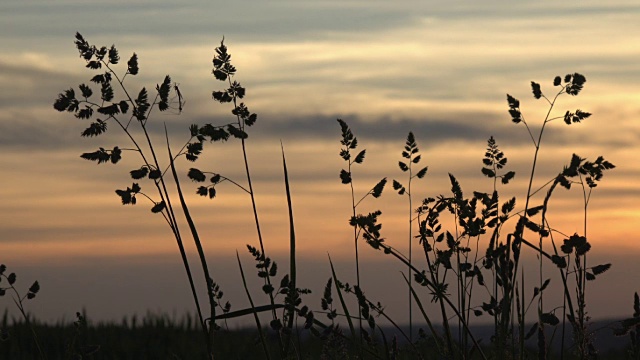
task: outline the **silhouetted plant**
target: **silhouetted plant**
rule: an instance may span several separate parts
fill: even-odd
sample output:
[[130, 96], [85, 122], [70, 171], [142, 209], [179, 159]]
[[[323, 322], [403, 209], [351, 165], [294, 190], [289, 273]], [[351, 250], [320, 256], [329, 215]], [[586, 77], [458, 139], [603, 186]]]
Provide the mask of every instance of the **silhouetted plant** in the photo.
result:
[[[449, 173], [450, 193], [424, 199], [419, 206], [413, 206], [412, 181], [426, 176], [427, 166], [414, 171], [421, 159], [415, 135], [409, 131], [398, 167], [408, 175], [404, 183], [393, 179], [393, 189], [409, 199], [409, 248], [405, 256], [382, 237], [381, 210], [361, 214], [358, 207], [367, 196], [380, 197], [387, 181], [384, 177], [358, 200], [354, 186], [354, 167], [364, 162], [366, 153], [345, 121], [338, 119], [342, 135], [340, 156], [346, 163], [339, 176], [342, 183], [350, 186], [351, 212], [349, 223], [352, 227], [355, 252], [356, 284], [352, 286], [339, 280], [330, 258], [331, 276], [324, 287], [320, 311], [315, 312], [303, 304], [302, 296], [311, 292], [297, 283], [296, 240], [289, 180], [283, 149], [284, 180], [289, 222], [289, 271], [275, 283], [279, 265], [266, 254], [247, 154], [248, 130], [258, 119], [242, 101], [247, 92], [235, 78], [237, 72], [224, 41], [215, 50], [212, 73], [216, 79], [225, 83], [225, 89], [211, 93], [215, 101], [232, 106], [233, 121], [220, 125], [190, 125], [188, 139], [174, 157], [165, 126], [168, 165], [160, 166], [158, 148], [149, 135], [150, 117], [153, 111], [183, 110], [185, 102], [177, 84], [167, 75], [151, 96], [144, 87], [133, 97], [125, 85], [125, 78], [139, 73], [138, 57], [134, 52], [121, 76], [114, 70], [121, 60], [116, 46], [97, 48], [76, 33], [76, 46], [87, 67], [98, 72], [91, 80], [99, 89], [99, 98], [86, 83], [60, 93], [54, 103], [55, 110], [72, 112], [78, 119], [91, 121], [82, 133], [83, 137], [100, 137], [112, 126], [119, 127], [128, 138], [131, 147], [100, 147], [97, 151], [82, 153], [81, 158], [101, 164], [118, 163], [127, 152], [138, 153], [141, 166], [128, 172], [134, 182], [115, 191], [123, 205], [136, 205], [138, 200], [150, 202], [152, 213], [161, 214], [176, 239], [190, 285], [209, 357], [217, 353], [214, 332], [221, 329], [216, 322], [239, 317], [253, 315], [265, 358], [272, 357], [269, 337], [265, 333], [259, 314], [263, 312], [271, 314], [269, 326], [277, 335], [277, 349], [279, 358], [301, 358], [300, 338], [296, 341], [298, 318], [304, 323], [303, 327], [324, 342], [322, 357], [347, 358], [352, 350], [361, 358], [394, 359], [406, 353], [415, 358], [428, 357], [421, 347], [428, 342], [445, 359], [527, 358], [525, 340], [537, 336], [537, 357], [544, 360], [550, 351], [545, 329], [569, 321], [573, 334], [576, 356], [585, 359], [597, 356], [590, 335], [586, 285], [609, 269], [611, 264], [590, 265], [586, 259], [591, 246], [588, 240], [588, 207], [592, 193], [607, 171], [616, 167], [601, 156], [590, 162], [575, 154], [561, 172], [535, 190], [534, 183], [543, 135], [548, 124], [556, 120], [575, 126], [592, 115], [579, 109], [552, 117], [558, 96], [565, 94], [576, 96], [582, 91], [587, 78], [577, 73], [555, 78], [552, 83], [559, 89], [553, 98], [546, 98], [539, 83], [531, 82], [533, 97], [548, 102], [548, 110], [537, 133], [524, 117], [519, 100], [507, 94], [508, 112], [513, 122], [524, 126], [535, 148], [526, 194], [520, 201], [524, 206], [516, 211], [516, 198], [500, 199], [498, 186], [510, 184], [516, 172], [506, 170], [508, 159], [493, 136], [488, 139], [481, 173], [493, 181], [491, 192], [465, 192], [457, 178]], [[230, 179], [221, 173], [190, 167], [187, 177], [199, 184], [196, 194], [213, 199], [218, 195], [219, 185], [228, 181], [250, 196], [259, 247], [246, 245], [256, 264], [258, 278], [263, 278], [262, 291], [269, 299], [269, 305], [256, 306], [247, 285], [244, 270], [238, 254], [238, 265], [250, 307], [233, 311], [228, 301], [223, 305], [223, 293], [210, 274], [201, 241], [183, 194], [175, 162], [182, 155], [189, 162], [196, 162], [205, 149], [205, 142], [225, 141], [237, 138], [241, 143], [246, 182]], [[409, 289], [409, 335], [402, 331], [380, 303], [367, 298], [360, 280], [359, 240], [401, 262], [409, 271], [403, 275]], [[583, 231], [570, 236], [552, 226], [547, 216], [552, 196], [558, 185], [568, 190], [574, 185], [583, 191]], [[172, 202], [173, 193], [168, 192], [165, 175], [169, 172], [175, 183], [177, 196], [199, 255], [209, 300], [209, 318], [203, 316]], [[545, 263], [556, 267], [563, 287], [562, 305], [549, 307], [544, 295], [553, 279], [543, 277]], [[538, 280], [530, 293], [520, 263], [523, 244], [539, 257]], [[475, 317], [491, 316], [494, 330], [491, 342], [483, 347], [469, 328]], [[640, 358], [638, 330], [638, 297], [636, 293], [633, 318], [623, 321], [619, 334], [631, 333], [633, 357]], [[0, 288], [0, 296], [11, 288], [18, 297], [15, 301], [28, 323], [21, 300], [33, 298], [39, 289], [37, 281], [22, 299], [14, 288], [15, 274], [6, 276], [2, 265], [0, 273], [9, 283], [10, 287]], [[381, 318], [390, 324], [409, 342], [406, 348], [400, 348], [396, 336], [389, 341], [378, 323]], [[413, 306], [415, 302], [431, 333], [420, 330], [418, 340], [413, 342]], [[424, 299], [437, 303], [442, 330], [436, 329], [423, 304]], [[413, 241], [417, 241], [426, 261], [426, 268], [419, 269], [414, 262]], [[352, 295], [358, 303], [358, 314], [351, 316], [344, 294]], [[536, 302], [536, 323], [526, 332], [527, 313]], [[331, 323], [327, 326], [315, 316], [323, 312]], [[452, 217], [452, 226], [446, 229], [441, 217]], [[340, 322], [346, 320], [350, 336], [344, 335]], [[143, 182], [150, 182], [155, 191], [143, 191]], [[540, 201], [534, 196], [543, 191], [547, 192]], [[457, 322], [459, 331], [454, 335], [452, 325]], [[563, 329], [562, 355], [566, 349]], [[416, 219], [419, 234], [413, 235]], [[358, 319], [358, 332], [352, 322]]]
[[[37, 280], [29, 287], [27, 294], [21, 296], [17, 289], [14, 286], [17, 280], [17, 275], [13, 272], [8, 275], [5, 274], [7, 268], [4, 264], [0, 264], [0, 298], [6, 295], [8, 291], [12, 292], [12, 299], [30, 330], [32, 335], [33, 340], [37, 349], [39, 357], [42, 359], [46, 358], [39, 341], [37, 334], [25, 309], [25, 301], [34, 299], [40, 290], [40, 286]], [[9, 339], [9, 333], [4, 329], [0, 334], [0, 340], [5, 341]], [[8, 285], [6, 287], [2, 282], [3, 277]]]
[[83, 359], [94, 354], [100, 350], [100, 345], [91, 344], [87, 344], [86, 339], [86, 334], [88, 327], [86, 316], [76, 311], [76, 321], [74, 321], [74, 331], [73, 336], [67, 346], [66, 356], [70, 359]]
[[[459, 350], [465, 359], [474, 348], [469, 348], [467, 341], [469, 333], [460, 332], [457, 343], [461, 348], [456, 351], [450, 334], [448, 310], [454, 310], [462, 330], [469, 325], [471, 310], [477, 316], [487, 313], [494, 317], [495, 334], [494, 340], [496, 356], [525, 357], [524, 340], [538, 333], [538, 353], [544, 357], [548, 350], [544, 332], [544, 324], [555, 326], [560, 322], [554, 311], [546, 312], [543, 306], [543, 293], [551, 280], [543, 278], [543, 262], [545, 258], [560, 268], [565, 294], [567, 317], [572, 325], [579, 358], [594, 356], [594, 350], [588, 336], [586, 308], [586, 282], [609, 269], [610, 264], [587, 267], [586, 254], [590, 246], [586, 240], [587, 207], [593, 190], [605, 171], [615, 167], [601, 157], [592, 163], [575, 155], [571, 162], [558, 177], [547, 182], [537, 190], [532, 191], [539, 150], [546, 124], [561, 118], [568, 125], [581, 122], [591, 114], [580, 110], [566, 112], [564, 116], [550, 117], [556, 101], [561, 94], [578, 95], [587, 79], [576, 73], [565, 76], [564, 82], [557, 76], [553, 83], [561, 88], [552, 100], [545, 97], [539, 84], [531, 82], [534, 98], [547, 100], [549, 108], [539, 133], [535, 136], [520, 109], [520, 102], [510, 95], [506, 96], [513, 123], [524, 124], [536, 148], [523, 211], [513, 214], [516, 202], [515, 197], [499, 206], [497, 183], [507, 184], [516, 176], [514, 171], [499, 172], [507, 165], [507, 159], [492, 136], [489, 140], [483, 163], [482, 173], [493, 180], [493, 194], [475, 192], [472, 198], [466, 198], [457, 179], [450, 173], [451, 195], [425, 199], [417, 211], [424, 219], [420, 221], [420, 242], [424, 250], [428, 266], [427, 271], [418, 271], [415, 277], [417, 282], [430, 288], [433, 301], [441, 303], [441, 312], [447, 343], [447, 356], [454, 356]], [[563, 234], [549, 225], [546, 216], [551, 194], [558, 183], [569, 189], [572, 182], [583, 187], [585, 236], [574, 235], [565, 240], [564, 255], [560, 255], [555, 245], [553, 233]], [[524, 277], [520, 280], [518, 274], [522, 243], [538, 252], [540, 263], [540, 283], [535, 288], [530, 304], [536, 299], [538, 303], [538, 322], [526, 335], [524, 329], [527, 310]], [[363, 236], [372, 247], [394, 255], [403, 262], [411, 264], [411, 258], [407, 259], [385, 243], [380, 234], [379, 211], [365, 215], [357, 215], [352, 223], [363, 230]], [[479, 307], [472, 306], [473, 279], [490, 294], [490, 299]], [[453, 231], [443, 230], [438, 218], [445, 210], [453, 215], [455, 227]], [[535, 194], [545, 188], [549, 190], [542, 205], [530, 206], [530, 201]], [[502, 239], [501, 230], [510, 218], [517, 220], [514, 231], [507, 234], [505, 243]], [[491, 234], [484, 258], [479, 256], [481, 236]], [[493, 272], [492, 290], [486, 285], [481, 266]], [[572, 299], [567, 278], [570, 274], [575, 277], [576, 298]], [[456, 284], [457, 303], [450, 303], [451, 284]], [[550, 254], [544, 250], [546, 238], [550, 238], [555, 253]], [[583, 249], [574, 256], [572, 270], [567, 267], [573, 248]], [[401, 195], [407, 190], [395, 180], [394, 187]], [[406, 152], [410, 154], [415, 139], [408, 138]], [[528, 240], [529, 232], [538, 237], [538, 244]], [[531, 220], [536, 215], [542, 215], [540, 222]], [[447, 279], [448, 273], [453, 273], [455, 281]], [[348, 179], [349, 172], [343, 171], [341, 177]], [[400, 163], [401, 170], [409, 169], [405, 163]], [[474, 238], [475, 246], [470, 246]]]
[[[356, 286], [360, 289], [360, 266], [358, 240], [360, 236], [358, 228], [354, 222], [357, 212], [357, 207], [366, 197], [370, 195], [376, 198], [380, 197], [387, 182], [386, 178], [381, 179], [378, 183], [361, 198], [356, 202], [353, 180], [352, 167], [356, 164], [363, 164], [366, 153], [366, 149], [361, 150], [354, 157], [351, 150], [356, 151], [358, 145], [358, 141], [349, 127], [342, 119], [336, 119], [341, 126], [342, 138], [340, 142], [343, 147], [340, 151], [340, 156], [347, 164], [347, 169], [342, 169], [339, 174], [342, 183], [350, 185], [351, 195], [351, 199], [352, 217], [350, 223], [353, 228], [353, 236], [355, 252], [356, 276]], [[363, 328], [361, 318], [359, 318], [359, 329], [361, 333], [361, 341]]]
[[[539, 84], [532, 82], [532, 92], [536, 99], [545, 99], [550, 106], [541, 128], [537, 140], [532, 136], [535, 152], [529, 183], [523, 217], [521, 222], [524, 226], [517, 227], [514, 236], [514, 251], [515, 269], [512, 280], [516, 279], [518, 268], [519, 256], [516, 256], [522, 243], [536, 249], [533, 245], [522, 238], [525, 227], [538, 234], [539, 239], [538, 246], [540, 265], [540, 286], [542, 290], [544, 281], [542, 273], [544, 255], [543, 250], [543, 239], [549, 237], [549, 232], [555, 230], [548, 227], [546, 216], [549, 200], [557, 182], [569, 190], [571, 182], [566, 178], [578, 177], [583, 191], [584, 207], [584, 235], [573, 239], [584, 238], [584, 241], [570, 240], [570, 243], [579, 243], [584, 245], [584, 253], [576, 254], [576, 265], [574, 269], [576, 276], [577, 298], [577, 309], [574, 313], [569, 290], [567, 292], [566, 273], [561, 277], [565, 288], [565, 296], [570, 312], [567, 316], [573, 327], [580, 358], [586, 358], [593, 355], [593, 350], [587, 335], [586, 322], [588, 318], [585, 311], [585, 304], [587, 272], [586, 251], [588, 251], [586, 239], [587, 233], [587, 209], [592, 190], [603, 175], [603, 171], [614, 168], [612, 164], [599, 157], [595, 163], [586, 162], [574, 154], [570, 163], [556, 179], [550, 185], [550, 181], [532, 193], [532, 187], [538, 155], [545, 127], [550, 122], [561, 119], [568, 125], [579, 123], [583, 120], [588, 118], [591, 114], [578, 109], [574, 112], [566, 111], [564, 116], [550, 117], [551, 113], [559, 96], [565, 93], [574, 96], [579, 95], [587, 79], [579, 73], [568, 74], [562, 79], [558, 76], [554, 77], [553, 85], [561, 87], [551, 101], [542, 92]], [[531, 136], [531, 130], [519, 110], [519, 101], [507, 94], [512, 120], [517, 123], [522, 122], [526, 127]], [[543, 204], [533, 208], [529, 208], [529, 201], [534, 194], [546, 186], [550, 187]], [[539, 299], [539, 323], [542, 328], [545, 321], [543, 317], [542, 295]], [[535, 223], [528, 219], [539, 212], [542, 216], [542, 221]], [[553, 247], [555, 252], [555, 256], [559, 256], [554, 243], [551, 237]], [[520, 328], [521, 338], [524, 331], [523, 324]], [[603, 272], [611, 265], [605, 265]], [[524, 346], [521, 340], [521, 354]]]
[[[105, 133], [110, 123], [118, 126], [127, 136], [134, 148], [122, 148], [115, 146], [110, 150], [101, 147], [97, 151], [81, 154], [82, 158], [99, 163], [118, 163], [122, 157], [123, 151], [137, 152], [143, 163], [140, 168], [130, 171], [131, 177], [135, 180], [149, 179], [157, 191], [158, 200], [153, 199], [152, 194], [143, 192], [139, 183], [135, 182], [124, 190], [115, 190], [123, 205], [136, 205], [138, 196], [143, 196], [152, 203], [151, 212], [162, 214], [176, 239], [187, 275], [206, 342], [209, 355], [213, 353], [213, 334], [216, 303], [206, 260], [195, 225], [192, 220], [182, 194], [174, 164], [176, 158], [183, 155], [190, 161], [195, 160], [202, 150], [201, 142], [191, 142], [194, 138], [198, 139], [198, 134], [191, 134], [191, 138], [182, 148], [176, 157], [172, 156], [167, 139], [169, 167], [176, 183], [179, 199], [199, 254], [208, 293], [210, 308], [209, 327], [203, 316], [180, 232], [164, 176], [168, 169], [161, 166], [148, 129], [150, 116], [154, 108], [163, 111], [170, 109], [172, 80], [167, 74], [161, 84], [156, 85], [156, 94], [150, 103], [148, 91], [143, 87], [134, 99], [125, 85], [126, 77], [137, 75], [139, 71], [138, 56], [134, 53], [127, 62], [127, 69], [121, 77], [113, 68], [120, 63], [119, 52], [113, 44], [109, 49], [105, 46], [99, 48], [90, 44], [81, 34], [76, 33], [75, 45], [80, 55], [86, 62], [86, 67], [101, 72], [90, 79], [100, 88], [100, 98], [96, 99], [90, 86], [83, 84], [79, 85], [80, 97], [78, 98], [73, 88], [60, 93], [54, 103], [55, 110], [72, 112], [80, 120], [90, 120], [95, 116], [99, 116], [80, 134], [84, 137], [96, 137]], [[113, 83], [121, 90], [124, 96], [122, 100], [116, 99]], [[178, 107], [182, 109], [182, 95], [178, 99]], [[142, 143], [146, 143], [147, 147], [143, 148]]]
[[[413, 133], [409, 132], [406, 140], [404, 149], [401, 154], [403, 158], [408, 160], [398, 162], [399, 167], [402, 172], [408, 173], [408, 182], [406, 187], [397, 180], [393, 179], [393, 188], [397, 191], [399, 195], [406, 195], [408, 199], [409, 216], [408, 227], [408, 237], [409, 241], [408, 254], [409, 263], [412, 264], [413, 227], [414, 220], [420, 221], [419, 215], [414, 217], [413, 199], [412, 196], [412, 182], [414, 178], [422, 179], [428, 171], [428, 167], [424, 167], [414, 173], [413, 165], [419, 163], [421, 159], [418, 146]], [[413, 341], [413, 317], [412, 308], [413, 304], [412, 285], [410, 281], [409, 286], [409, 303], [409, 335], [410, 341]], [[408, 269], [408, 277], [412, 278], [412, 271], [410, 266]]]
[[636, 360], [640, 359], [640, 298], [637, 292], [634, 293], [633, 313], [632, 317], [620, 321], [620, 327], [613, 330], [616, 336], [623, 336], [628, 335], [629, 337], [631, 346], [629, 350], [629, 358]]

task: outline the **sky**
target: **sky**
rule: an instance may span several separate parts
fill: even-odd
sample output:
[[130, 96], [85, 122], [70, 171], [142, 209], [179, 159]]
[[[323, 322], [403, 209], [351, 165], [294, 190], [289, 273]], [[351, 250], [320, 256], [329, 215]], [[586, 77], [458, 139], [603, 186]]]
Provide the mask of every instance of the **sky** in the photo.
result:
[[[342, 280], [354, 282], [350, 188], [340, 183], [340, 128], [335, 119], [345, 119], [368, 155], [354, 171], [355, 191], [362, 196], [381, 178], [405, 180], [397, 165], [408, 131], [413, 131], [429, 174], [414, 183], [414, 202], [450, 191], [448, 173], [456, 175], [466, 193], [492, 190], [493, 182], [480, 173], [488, 137], [493, 136], [510, 161], [507, 168], [516, 172], [515, 181], [501, 189], [502, 199], [518, 196], [517, 209], [522, 209], [535, 148], [524, 125], [511, 123], [505, 94], [516, 97], [533, 132], [537, 133], [549, 107], [545, 101], [532, 98], [530, 81], [540, 82], [544, 95], [554, 97], [553, 77], [577, 72], [586, 76], [585, 89], [576, 97], [560, 96], [553, 110], [553, 117], [578, 109], [594, 114], [580, 124], [566, 125], [560, 120], [549, 123], [542, 141], [534, 188], [541, 186], [563, 169], [574, 153], [592, 160], [601, 155], [616, 165], [593, 192], [589, 207], [588, 237], [593, 246], [590, 263], [613, 262], [613, 268], [592, 284], [588, 308], [594, 319], [631, 315], [633, 292], [640, 290], [632, 275], [640, 271], [636, 225], [640, 220], [639, 160], [640, 114], [640, 5], [632, 1], [453, 1], [110, 1], [9, 1], [0, 3], [0, 171], [0, 262], [18, 274], [18, 288], [24, 292], [33, 280], [41, 282], [41, 294], [28, 305], [31, 312], [45, 320], [69, 319], [83, 307], [94, 320], [112, 320], [149, 311], [179, 314], [194, 310], [175, 241], [162, 217], [150, 213], [150, 202], [124, 207], [113, 190], [131, 186], [129, 171], [142, 165], [133, 152], [125, 152], [122, 163], [97, 165], [78, 157], [99, 147], [132, 146], [115, 126], [98, 138], [83, 138], [79, 135], [88, 123], [52, 109], [59, 92], [88, 81], [95, 74], [85, 67], [73, 43], [76, 31], [96, 46], [116, 44], [124, 63], [134, 51], [139, 56], [140, 74], [125, 81], [132, 90], [153, 89], [168, 73], [187, 100], [182, 112], [153, 113], [149, 121], [153, 140], [164, 145], [163, 123], [169, 128], [172, 146], [176, 149], [188, 139], [189, 124], [223, 124], [233, 120], [230, 107], [211, 100], [211, 92], [224, 86], [211, 75], [213, 52], [223, 38], [238, 70], [236, 78], [247, 90], [246, 103], [259, 119], [249, 132], [248, 153], [266, 250], [285, 270], [288, 250], [288, 228], [280, 143], [284, 148], [291, 182], [301, 283], [319, 295], [330, 275], [327, 254], [334, 260]], [[258, 245], [248, 196], [236, 188], [221, 183], [214, 201], [195, 195], [196, 185], [185, 177], [190, 166], [218, 173], [246, 185], [239, 141], [206, 145], [204, 154], [195, 165], [182, 160], [178, 165], [189, 206], [202, 236], [214, 280], [221, 285], [236, 310], [246, 305], [235, 256], [237, 250], [246, 269], [253, 266], [245, 244]], [[398, 264], [362, 243], [363, 286], [368, 295], [384, 303], [401, 322], [406, 320], [404, 297], [388, 295], [407, 292]], [[396, 195], [389, 186], [381, 198], [363, 200], [358, 212], [382, 211], [383, 236], [403, 253], [408, 249], [407, 198]], [[549, 214], [554, 226], [568, 234], [583, 233], [582, 193], [576, 188], [556, 194]], [[13, 302], [0, 298], [0, 308], [15, 312]], [[252, 279], [254, 296], [260, 292], [258, 280]], [[188, 244], [189, 255], [196, 261], [194, 245]], [[320, 307], [316, 294], [309, 304]], [[115, 67], [123, 74], [126, 64]], [[551, 300], [561, 305], [560, 295]]]

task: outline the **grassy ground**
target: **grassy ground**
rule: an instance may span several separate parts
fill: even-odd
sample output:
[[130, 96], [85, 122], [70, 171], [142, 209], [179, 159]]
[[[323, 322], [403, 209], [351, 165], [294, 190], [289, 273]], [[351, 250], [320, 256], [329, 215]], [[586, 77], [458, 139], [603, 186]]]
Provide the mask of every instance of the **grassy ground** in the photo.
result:
[[[175, 320], [166, 315], [149, 315], [142, 318], [125, 318], [119, 323], [111, 323], [87, 324], [85, 320], [68, 323], [45, 324], [34, 320], [34, 328], [48, 359], [206, 359], [206, 350], [202, 345], [202, 334], [195, 319], [188, 316]], [[221, 330], [216, 333], [216, 354], [218, 359], [265, 359], [258, 334], [257, 329], [238, 329], [229, 331]], [[2, 322], [3, 333], [8, 335], [8, 339], [0, 342], [0, 359], [39, 359], [31, 331], [24, 321], [9, 321], [5, 315]], [[349, 349], [341, 339], [334, 338], [322, 340], [311, 335], [308, 331], [300, 330], [296, 346], [301, 359], [358, 359], [358, 352], [354, 349]], [[600, 359], [629, 359], [627, 348], [629, 341], [623, 337], [614, 337], [607, 328], [597, 334], [595, 342], [601, 350]], [[420, 339], [417, 344], [425, 358], [438, 358], [429, 339]], [[268, 333], [267, 338], [272, 358], [279, 358], [276, 336]], [[474, 331], [486, 346], [490, 340], [490, 328], [475, 327]], [[410, 359], [415, 358], [410, 352], [408, 346], [399, 341], [399, 351], [397, 359]], [[528, 358], [537, 359], [537, 353], [535, 349], [535, 338], [529, 344], [531, 351]], [[394, 336], [394, 329], [384, 329], [391, 343]], [[569, 348], [565, 355], [565, 359], [575, 358]], [[378, 348], [379, 352], [384, 352], [384, 345], [380, 342]], [[557, 351], [551, 359], [560, 359]]]

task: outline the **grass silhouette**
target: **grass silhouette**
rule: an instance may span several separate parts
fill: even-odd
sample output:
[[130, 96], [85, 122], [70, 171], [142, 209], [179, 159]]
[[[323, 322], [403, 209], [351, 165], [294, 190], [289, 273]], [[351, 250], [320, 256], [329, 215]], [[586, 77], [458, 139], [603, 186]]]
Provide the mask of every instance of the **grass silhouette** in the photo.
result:
[[[212, 92], [213, 100], [231, 106], [232, 120], [225, 124], [194, 124], [189, 127], [189, 139], [174, 153], [165, 127], [165, 138], [158, 143], [151, 138], [149, 126], [164, 127], [151, 118], [155, 113], [175, 109], [181, 112], [185, 102], [178, 86], [167, 75], [152, 94], [143, 87], [135, 96], [124, 80], [140, 72], [136, 53], [129, 58], [123, 75], [115, 70], [121, 59], [117, 48], [93, 46], [78, 33], [75, 44], [87, 67], [98, 73], [90, 80], [100, 89], [98, 95], [86, 83], [62, 92], [54, 102], [55, 110], [71, 112], [77, 119], [92, 121], [81, 136], [100, 137], [112, 126], [123, 131], [130, 143], [127, 147], [99, 148], [80, 157], [101, 164], [117, 164], [126, 153], [138, 156], [141, 166], [128, 172], [136, 183], [116, 191], [123, 205], [138, 205], [138, 199], [149, 203], [151, 213], [162, 216], [177, 243], [194, 302], [201, 347], [194, 356], [212, 359], [233, 356], [228, 347], [228, 320], [253, 315], [262, 353], [258, 358], [300, 359], [308, 355], [313, 347], [318, 358], [411, 359], [443, 358], [450, 359], [523, 359], [535, 356], [541, 359], [551, 357], [588, 359], [597, 357], [587, 307], [588, 283], [607, 271], [612, 264], [589, 264], [588, 207], [593, 192], [612, 165], [600, 155], [593, 162], [574, 154], [566, 166], [536, 189], [540, 149], [552, 122], [574, 127], [592, 115], [579, 109], [555, 115], [560, 96], [579, 96], [587, 79], [577, 72], [552, 79], [556, 94], [547, 98], [538, 83], [530, 82], [534, 98], [546, 102], [548, 109], [537, 134], [522, 112], [519, 99], [507, 94], [507, 107], [513, 123], [526, 129], [535, 150], [525, 195], [504, 200], [499, 194], [517, 174], [507, 170], [508, 160], [495, 138], [489, 137], [480, 173], [492, 180], [493, 192], [465, 192], [456, 177], [449, 173], [450, 193], [425, 198], [415, 207], [414, 180], [427, 176], [427, 166], [417, 168], [422, 159], [415, 134], [409, 132], [398, 165], [407, 178], [391, 182], [395, 192], [408, 198], [408, 251], [406, 255], [391, 245], [383, 235], [380, 210], [363, 213], [360, 207], [368, 196], [379, 198], [388, 180], [385, 176], [360, 198], [354, 191], [354, 170], [364, 163], [366, 152], [347, 123], [339, 118], [341, 155], [346, 165], [338, 174], [342, 184], [349, 185], [356, 285], [342, 282], [329, 257], [330, 275], [326, 284], [314, 284], [324, 289], [319, 309], [303, 302], [303, 296], [312, 292], [297, 283], [295, 224], [284, 147], [282, 161], [289, 220], [289, 267], [286, 274], [268, 255], [261, 229], [248, 153], [249, 128], [257, 123], [257, 117], [243, 101], [247, 90], [235, 80], [237, 72], [223, 39], [215, 51], [212, 73], [226, 88]], [[214, 200], [220, 184], [228, 182], [250, 197], [257, 238], [256, 246], [246, 245], [262, 281], [261, 294], [270, 300], [266, 306], [256, 306], [238, 254], [238, 265], [250, 307], [233, 311], [228, 301], [223, 305], [223, 291], [214, 280], [225, 275], [212, 273], [202, 245], [203, 241], [184, 196], [184, 186], [179, 181], [184, 159], [188, 163], [187, 177], [198, 184], [195, 193]], [[374, 285], [361, 282], [359, 247], [364, 243], [401, 263], [406, 270], [409, 324], [408, 331], [390, 317], [381, 303], [366, 296], [366, 289]], [[240, 141], [246, 180], [228, 178], [219, 171], [203, 171], [192, 166], [205, 150], [206, 143]], [[561, 189], [579, 189], [584, 201], [582, 210], [583, 234], [565, 234], [546, 217], [554, 194]], [[192, 265], [185, 252], [183, 233], [174, 204], [178, 203], [197, 250], [205, 284], [197, 284], [192, 275]], [[633, 356], [638, 357], [639, 307], [636, 294], [633, 317], [622, 322], [618, 334], [631, 334]], [[526, 283], [521, 259], [527, 251], [539, 258], [536, 284]], [[475, 317], [484, 315], [491, 317], [492, 336], [483, 342], [471, 329]], [[563, 297], [560, 304], [544, 295], [551, 281], [562, 283]], [[11, 289], [16, 292], [18, 306], [37, 343], [38, 339], [11, 280], [5, 276]], [[428, 328], [414, 334], [414, 303]], [[559, 331], [561, 338], [560, 354], [555, 354], [549, 345]], [[196, 288], [206, 287], [208, 308], [199, 300]], [[414, 246], [424, 258], [427, 268], [417, 266]], [[426, 310], [426, 302], [435, 302], [438, 310], [434, 315]], [[557, 270], [556, 278], [545, 278], [547, 266]], [[536, 337], [536, 349], [526, 347], [526, 340]], [[262, 324], [260, 314], [269, 314], [269, 325]], [[392, 327], [395, 335], [389, 339], [385, 326]], [[78, 315], [78, 328], [87, 322]], [[567, 327], [573, 331], [571, 336], [564, 334]], [[39, 290], [32, 286], [29, 295]], [[233, 340], [238, 347], [243, 340]], [[41, 350], [39, 358], [48, 357]]]

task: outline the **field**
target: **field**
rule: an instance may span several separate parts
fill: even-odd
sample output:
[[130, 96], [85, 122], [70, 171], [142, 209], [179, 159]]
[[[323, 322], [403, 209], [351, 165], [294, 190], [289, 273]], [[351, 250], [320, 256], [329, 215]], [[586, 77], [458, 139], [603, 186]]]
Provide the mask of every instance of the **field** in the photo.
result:
[[[194, 316], [183, 316], [177, 319], [166, 315], [147, 314], [143, 317], [124, 318], [120, 323], [101, 323], [95, 324], [90, 320], [83, 322], [78, 321], [71, 323], [42, 324], [35, 322], [35, 330], [43, 340], [43, 346], [50, 359], [68, 359], [81, 353], [84, 359], [194, 359], [206, 357], [206, 352], [200, 345], [200, 333]], [[221, 331], [219, 335], [219, 359], [263, 359], [259, 337], [256, 329], [238, 329], [229, 331]], [[34, 346], [31, 330], [21, 319], [9, 320], [5, 314], [0, 325], [11, 334], [10, 339], [0, 343], [0, 359], [38, 359], [39, 355]], [[602, 350], [599, 356], [604, 359], [628, 359], [631, 348], [626, 338], [614, 336], [610, 328], [617, 321], [595, 322], [593, 326], [600, 329], [596, 334], [595, 341], [598, 348]], [[301, 338], [296, 340], [302, 359], [322, 359], [345, 358], [331, 353], [323, 340], [300, 333]], [[423, 353], [437, 358], [437, 354], [433, 351], [433, 344], [424, 339], [417, 340]], [[401, 342], [397, 359], [413, 359], [406, 343]], [[478, 337], [488, 339], [492, 333], [490, 327], [477, 327], [473, 328]], [[527, 358], [536, 358], [535, 341], [528, 341]], [[396, 329], [383, 328], [388, 338], [393, 338]], [[555, 347], [553, 359], [558, 359], [559, 350]], [[270, 338], [275, 341], [275, 334], [271, 331]], [[577, 357], [570, 355], [564, 358], [573, 359]]]

